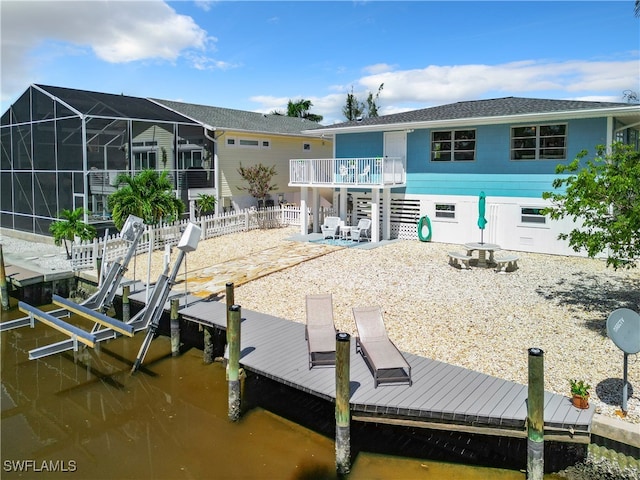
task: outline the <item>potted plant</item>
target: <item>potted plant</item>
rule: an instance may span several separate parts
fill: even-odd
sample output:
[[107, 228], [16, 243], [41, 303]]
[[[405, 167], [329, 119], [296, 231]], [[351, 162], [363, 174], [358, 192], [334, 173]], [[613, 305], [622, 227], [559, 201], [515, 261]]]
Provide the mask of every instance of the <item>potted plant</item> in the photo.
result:
[[570, 383], [572, 398], [572, 402], [575, 407], [582, 409], [587, 409], [589, 406], [588, 402], [589, 400], [589, 389], [592, 387], [583, 380], [571, 379]]

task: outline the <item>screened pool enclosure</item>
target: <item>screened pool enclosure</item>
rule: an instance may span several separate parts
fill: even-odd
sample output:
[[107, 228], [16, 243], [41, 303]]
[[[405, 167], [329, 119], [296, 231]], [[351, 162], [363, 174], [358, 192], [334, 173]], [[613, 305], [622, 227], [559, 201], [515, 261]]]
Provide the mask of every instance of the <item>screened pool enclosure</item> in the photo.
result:
[[86, 221], [90, 223], [108, 222], [110, 216], [106, 199], [116, 188], [114, 181], [118, 173], [124, 172], [132, 175], [146, 168], [168, 171], [177, 195], [187, 203], [189, 190], [198, 189], [206, 193], [215, 187], [214, 163], [214, 144], [202, 125], [147, 99], [40, 85], [33, 85], [2, 115], [0, 135], [0, 227], [49, 236], [49, 227], [61, 210], [82, 207], [87, 211]]

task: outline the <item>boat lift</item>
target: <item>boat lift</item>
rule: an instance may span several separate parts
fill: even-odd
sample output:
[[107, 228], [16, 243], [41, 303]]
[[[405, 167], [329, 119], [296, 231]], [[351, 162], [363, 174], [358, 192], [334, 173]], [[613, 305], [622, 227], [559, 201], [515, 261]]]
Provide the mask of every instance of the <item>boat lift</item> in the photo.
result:
[[136, 332], [147, 329], [147, 334], [134, 365], [132, 373], [138, 368], [144, 359], [157, 328], [172, 287], [175, 283], [176, 276], [187, 252], [194, 251], [200, 238], [201, 230], [197, 225], [189, 222], [177, 246], [180, 251], [171, 273], [167, 275], [168, 265], [161, 275], [153, 288], [153, 292], [147, 305], [137, 314], [125, 323], [55, 295], [53, 297], [54, 303], [67, 311], [78, 314], [95, 322], [94, 330], [87, 332], [69, 323], [41, 311], [20, 301], [19, 308], [29, 315], [29, 321], [32, 327], [36, 319], [68, 335], [70, 338], [59, 342], [34, 349], [29, 351], [29, 359], [37, 359], [70, 350], [78, 351], [80, 343], [92, 347], [101, 342], [115, 338], [119, 335], [133, 336]]
[[[120, 235], [120, 239], [130, 242], [128, 250], [124, 258], [117, 258], [110, 264], [106, 275], [103, 279], [98, 290], [87, 299], [83, 301], [79, 305], [89, 310], [104, 313], [111, 305], [122, 280], [128, 268], [128, 264], [135, 253], [140, 239], [145, 230], [143, 220], [131, 214], [123, 226]], [[22, 306], [21, 311], [29, 314], [29, 316], [6, 322], [0, 323], [0, 332], [27, 326], [33, 326], [32, 307], [25, 303], [21, 302]], [[61, 308], [47, 312], [47, 315], [58, 318], [70, 315], [69, 310], [65, 308]], [[53, 297], [61, 298], [54, 295]]]

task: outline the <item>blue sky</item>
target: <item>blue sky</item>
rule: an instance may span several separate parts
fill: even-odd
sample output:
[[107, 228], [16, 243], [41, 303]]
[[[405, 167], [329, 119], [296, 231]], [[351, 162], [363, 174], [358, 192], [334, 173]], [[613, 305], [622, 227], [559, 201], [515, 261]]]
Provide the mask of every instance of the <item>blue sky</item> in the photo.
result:
[[325, 116], [325, 125], [344, 120], [341, 111], [350, 90], [362, 99], [385, 83], [378, 102], [381, 115], [465, 100], [512, 96], [613, 101], [623, 101], [624, 90], [640, 91], [640, 20], [634, 16], [633, 1], [572, 1], [422, 2], [344, 1], [250, 2], [222, 1], [64, 1], [0, 0], [1, 44], [0, 111], [4, 112], [31, 83], [36, 83], [137, 96], [160, 98], [261, 112], [285, 110], [288, 99], [310, 99], [314, 105], [310, 111]]

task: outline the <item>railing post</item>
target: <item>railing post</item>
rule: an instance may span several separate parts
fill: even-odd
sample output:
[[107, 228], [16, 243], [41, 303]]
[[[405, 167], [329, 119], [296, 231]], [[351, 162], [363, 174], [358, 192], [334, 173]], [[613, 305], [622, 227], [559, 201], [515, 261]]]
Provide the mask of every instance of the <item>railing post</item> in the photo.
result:
[[241, 332], [241, 307], [238, 305], [232, 305], [229, 309], [229, 317], [227, 327], [228, 349], [228, 363], [227, 367], [228, 385], [228, 416], [231, 421], [238, 421], [240, 417], [241, 402], [239, 362], [240, 356]]
[[180, 337], [179, 316], [178, 311], [179, 303], [179, 299], [171, 299], [170, 321], [170, 325], [171, 345], [172, 356], [178, 356], [180, 349]]
[[350, 473], [350, 408], [349, 404], [350, 394], [350, 334], [341, 332], [336, 335], [336, 367], [335, 371], [336, 385], [336, 404], [335, 408], [336, 428], [336, 468], [339, 475], [344, 475]]
[[529, 348], [528, 353], [528, 395], [527, 404], [528, 408], [527, 417], [527, 429], [528, 433], [527, 452], [527, 480], [542, 480], [544, 473], [544, 362], [543, 351], [538, 348]]

